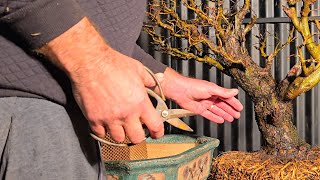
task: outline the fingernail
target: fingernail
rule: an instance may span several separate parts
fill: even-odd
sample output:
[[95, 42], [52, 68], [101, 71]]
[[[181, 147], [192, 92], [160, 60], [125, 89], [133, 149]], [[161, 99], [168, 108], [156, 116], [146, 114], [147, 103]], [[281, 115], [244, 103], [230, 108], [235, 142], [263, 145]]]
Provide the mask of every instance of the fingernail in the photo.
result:
[[241, 115], [240, 113], [236, 113], [235, 117], [234, 118], [238, 119], [242, 116]]
[[234, 118], [232, 117], [228, 117], [230, 118], [226, 119], [227, 121], [232, 122], [234, 121]]
[[230, 91], [234, 94], [238, 94], [239, 92], [239, 90], [237, 89], [233, 89]]

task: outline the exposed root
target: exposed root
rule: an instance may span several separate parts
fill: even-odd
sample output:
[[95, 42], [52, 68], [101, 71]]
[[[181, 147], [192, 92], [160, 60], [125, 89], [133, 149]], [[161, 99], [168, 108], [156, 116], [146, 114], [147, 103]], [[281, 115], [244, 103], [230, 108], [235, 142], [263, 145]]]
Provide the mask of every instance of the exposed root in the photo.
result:
[[297, 159], [289, 160], [285, 161], [277, 156], [267, 154], [263, 151], [255, 152], [251, 153], [235, 151], [228, 152], [214, 159], [211, 174], [208, 179], [225, 179], [232, 180], [236, 179], [255, 180], [277, 179], [278, 180], [309, 180], [320, 179], [320, 150], [314, 150], [306, 153], [304, 157], [300, 157]]

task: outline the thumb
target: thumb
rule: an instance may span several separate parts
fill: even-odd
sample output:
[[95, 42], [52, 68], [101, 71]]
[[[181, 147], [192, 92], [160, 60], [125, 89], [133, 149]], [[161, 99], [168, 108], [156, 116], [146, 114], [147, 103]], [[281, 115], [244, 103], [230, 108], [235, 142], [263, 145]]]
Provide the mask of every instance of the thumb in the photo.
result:
[[151, 70], [145, 67], [141, 74], [141, 78], [143, 82], [146, 87], [152, 87], [156, 86], [156, 82], [154, 78], [151, 74], [153, 74]]

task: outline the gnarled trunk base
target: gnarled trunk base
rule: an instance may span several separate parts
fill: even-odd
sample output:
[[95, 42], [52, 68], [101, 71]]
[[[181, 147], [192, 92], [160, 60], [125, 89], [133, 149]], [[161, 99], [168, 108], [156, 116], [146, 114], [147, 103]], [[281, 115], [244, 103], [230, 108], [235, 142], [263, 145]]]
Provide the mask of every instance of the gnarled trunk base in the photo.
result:
[[245, 152], [234, 151], [228, 152], [214, 159], [212, 168], [211, 175], [208, 179], [244, 180], [250, 179], [259, 180], [271, 179], [290, 180], [294, 179], [301, 180], [309, 179], [312, 180], [316, 179], [320, 179], [320, 152], [319, 148], [311, 150], [301, 150], [299, 155], [294, 159], [291, 158], [285, 159], [283, 155], [272, 155], [268, 154], [263, 150], [256, 152], [249, 153]]

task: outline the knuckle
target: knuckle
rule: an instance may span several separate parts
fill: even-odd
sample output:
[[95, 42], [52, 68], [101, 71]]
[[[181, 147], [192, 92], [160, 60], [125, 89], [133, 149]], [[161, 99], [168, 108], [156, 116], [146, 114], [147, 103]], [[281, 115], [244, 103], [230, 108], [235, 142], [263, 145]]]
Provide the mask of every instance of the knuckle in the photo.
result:
[[157, 139], [163, 137], [164, 135], [164, 130], [153, 134], [152, 133], [152, 137]]
[[126, 134], [131, 142], [135, 144], [141, 143], [144, 139], [145, 141], [145, 133], [141, 125], [135, 124], [130, 124], [132, 125], [127, 125], [125, 126], [125, 130]]
[[148, 128], [151, 134], [152, 133], [157, 133], [162, 131], [163, 129], [164, 131], [164, 126], [163, 122], [159, 122], [161, 121], [154, 123], [153, 126], [152, 126]]
[[94, 122], [96, 122], [98, 119], [97, 115], [95, 115], [97, 114], [92, 112], [88, 112], [86, 113], [86, 117], [89, 121]]
[[104, 121], [108, 120], [109, 119], [113, 119], [111, 118], [110, 118], [109, 114], [102, 113], [92, 112], [88, 112], [86, 115], [87, 120], [91, 123], [89, 124], [96, 125], [102, 125]]
[[137, 144], [141, 143], [142, 142], [146, 139], [145, 136], [138, 136], [140, 137], [136, 136], [135, 137], [129, 138], [132, 143]]
[[125, 139], [124, 135], [123, 137], [121, 136], [111, 136], [111, 137], [115, 142], [120, 143], [124, 141]]
[[100, 127], [95, 126], [91, 127], [92, 132], [97, 136], [101, 138], [105, 137], [105, 131]]
[[125, 139], [125, 135], [124, 134], [117, 131], [118, 132], [114, 132], [110, 131], [111, 132], [108, 132], [110, 136], [112, 139], [113, 140], [118, 143], [120, 143], [124, 141]]
[[206, 106], [205, 108], [204, 105], [200, 104], [196, 104], [192, 109], [192, 111], [198, 114], [204, 114], [207, 110]]
[[230, 120], [233, 119], [233, 116], [227, 113], [223, 112], [221, 116], [222, 118], [226, 120]]

